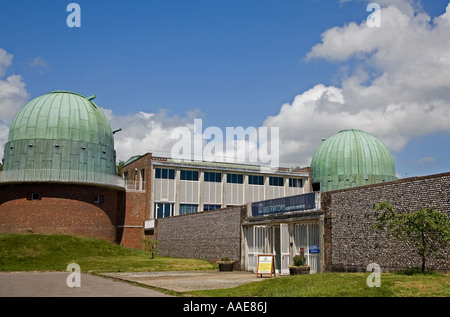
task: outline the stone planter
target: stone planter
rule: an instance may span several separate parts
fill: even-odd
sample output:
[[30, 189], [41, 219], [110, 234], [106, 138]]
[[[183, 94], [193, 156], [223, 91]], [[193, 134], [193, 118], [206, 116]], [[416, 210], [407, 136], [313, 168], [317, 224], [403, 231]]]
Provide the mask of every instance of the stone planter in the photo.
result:
[[290, 275], [295, 275], [310, 274], [310, 267], [308, 266], [291, 266], [289, 267]]
[[218, 263], [219, 267], [219, 271], [233, 271], [234, 263], [235, 262], [220, 262]]

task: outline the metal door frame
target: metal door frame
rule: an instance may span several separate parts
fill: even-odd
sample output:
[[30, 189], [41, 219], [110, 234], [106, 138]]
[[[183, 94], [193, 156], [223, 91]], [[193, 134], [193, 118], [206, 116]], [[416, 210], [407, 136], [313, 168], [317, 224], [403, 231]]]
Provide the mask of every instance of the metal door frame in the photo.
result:
[[289, 274], [290, 254], [290, 242], [289, 225], [285, 223], [281, 223], [279, 224], [280, 228], [280, 249], [281, 255], [280, 253], [281, 261], [280, 274]]
[[[257, 257], [260, 254], [265, 254], [269, 253], [273, 254], [275, 259], [280, 255], [280, 267], [275, 266], [275, 272], [279, 274], [289, 274], [290, 250], [290, 239], [289, 226], [286, 222], [281, 224], [271, 225], [255, 225], [246, 227], [244, 235], [245, 239], [245, 262], [246, 270], [251, 270], [256, 273]], [[279, 246], [280, 254], [276, 253], [277, 231], [275, 228], [279, 228]]]
[[[303, 247], [306, 260], [307, 264], [311, 267], [311, 273], [321, 273], [321, 253], [324, 250], [320, 250], [319, 253], [310, 253], [309, 251], [311, 245], [318, 245], [320, 248], [320, 227], [319, 223], [295, 223], [294, 226], [294, 233], [295, 253], [299, 255], [299, 249]], [[301, 235], [299, 229], [301, 226], [305, 228], [304, 236]], [[299, 244], [299, 240], [303, 237], [305, 241]]]

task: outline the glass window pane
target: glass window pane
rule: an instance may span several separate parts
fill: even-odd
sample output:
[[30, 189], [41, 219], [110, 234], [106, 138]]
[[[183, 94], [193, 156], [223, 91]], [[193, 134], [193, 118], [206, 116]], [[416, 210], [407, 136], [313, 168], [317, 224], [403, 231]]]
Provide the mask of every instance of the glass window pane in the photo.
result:
[[241, 174], [227, 174], [227, 183], [231, 183], [242, 184], [243, 182], [243, 175]]
[[272, 186], [283, 186], [283, 178], [281, 177], [271, 177], [273, 176], [269, 177], [269, 185]]
[[292, 187], [301, 188], [303, 185], [303, 179], [289, 178], [289, 186]]
[[249, 175], [249, 184], [256, 185], [263, 185], [264, 183], [264, 177], [260, 175]]
[[154, 218], [162, 218], [163, 216], [163, 208], [162, 203], [155, 203], [155, 215], [156, 217]]
[[164, 217], [170, 217], [171, 215], [171, 204], [167, 203], [165, 203], [164, 206]]

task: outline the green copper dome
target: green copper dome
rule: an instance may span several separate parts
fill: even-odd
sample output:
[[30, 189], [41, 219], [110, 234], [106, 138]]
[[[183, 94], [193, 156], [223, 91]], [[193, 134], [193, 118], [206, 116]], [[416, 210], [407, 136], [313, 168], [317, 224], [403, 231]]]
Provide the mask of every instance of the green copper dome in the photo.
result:
[[395, 166], [391, 153], [383, 143], [373, 136], [363, 131], [351, 129], [349, 130], [343, 130], [324, 141], [315, 153], [311, 162], [311, 176], [314, 190], [319, 190], [320, 184], [320, 191], [328, 191], [395, 180]]
[[38, 97], [29, 102], [18, 112], [11, 125], [9, 133], [8, 142], [5, 146], [4, 157], [4, 170], [33, 170], [37, 169], [94, 172], [109, 174], [115, 174], [115, 157], [113, 133], [106, 117], [102, 110], [92, 101], [95, 97], [86, 97], [76, 93], [65, 91], [57, 91]]
[[9, 135], [8, 141], [12, 141], [26, 139], [53, 139], [79, 141], [100, 144], [114, 148], [114, 143], [112, 131], [108, 121], [101, 109], [91, 100], [95, 97], [88, 98], [76, 93], [61, 91], [56, 91], [51, 93], [35, 98], [19, 111], [11, 125]]

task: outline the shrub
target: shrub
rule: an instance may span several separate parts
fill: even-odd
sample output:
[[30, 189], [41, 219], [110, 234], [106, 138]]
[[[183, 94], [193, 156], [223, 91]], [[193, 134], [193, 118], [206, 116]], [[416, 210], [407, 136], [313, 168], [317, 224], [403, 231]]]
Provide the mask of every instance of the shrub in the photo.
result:
[[220, 262], [234, 262], [229, 258], [227, 257], [223, 257]]
[[295, 255], [293, 259], [294, 265], [295, 266], [305, 266], [306, 264], [306, 259], [305, 257], [300, 255], [296, 255], [296, 257]]

